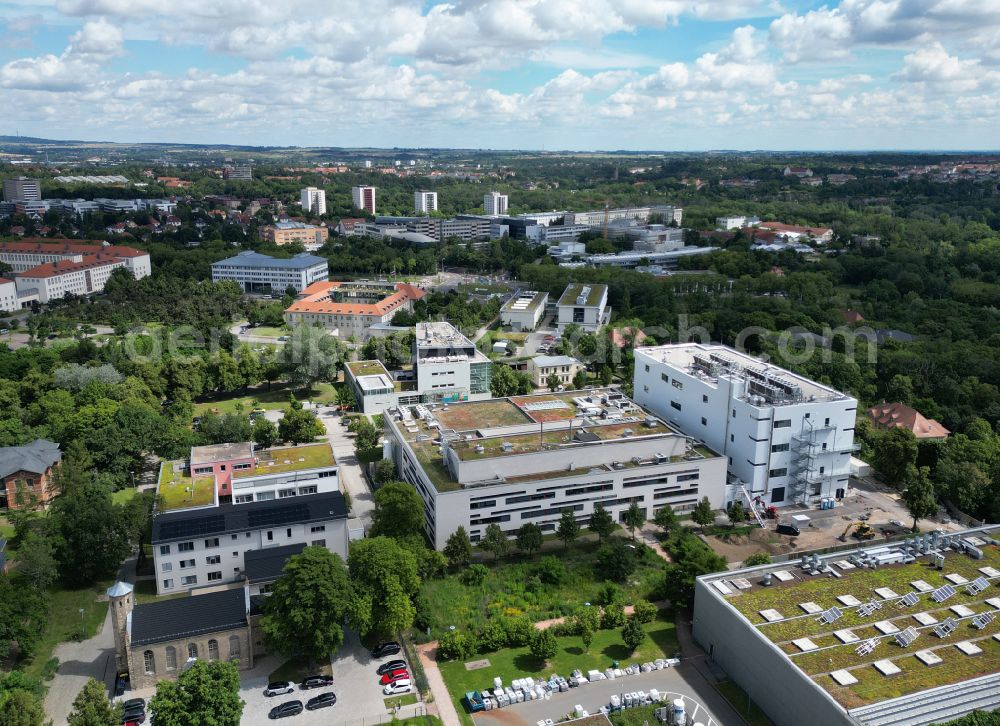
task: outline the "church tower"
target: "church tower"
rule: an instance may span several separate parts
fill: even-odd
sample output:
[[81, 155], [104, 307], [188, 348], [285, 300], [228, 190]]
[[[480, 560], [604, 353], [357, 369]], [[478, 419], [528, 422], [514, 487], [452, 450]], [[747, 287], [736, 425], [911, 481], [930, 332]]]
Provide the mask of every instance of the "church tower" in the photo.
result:
[[134, 599], [133, 586], [125, 582], [119, 581], [106, 591], [109, 598], [114, 639], [117, 673], [129, 672], [129, 654], [130, 642], [128, 633], [130, 616], [135, 604]]

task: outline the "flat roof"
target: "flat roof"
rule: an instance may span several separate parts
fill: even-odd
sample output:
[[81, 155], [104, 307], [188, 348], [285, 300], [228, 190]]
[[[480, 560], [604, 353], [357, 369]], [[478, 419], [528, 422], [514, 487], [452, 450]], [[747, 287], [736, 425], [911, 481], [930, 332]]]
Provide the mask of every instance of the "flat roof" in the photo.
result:
[[[924, 535], [916, 539], [932, 543], [924, 551], [910, 550], [904, 562], [903, 542], [869, 544], [819, 557], [824, 570], [816, 575], [796, 561], [703, 576], [709, 594], [726, 602], [746, 625], [774, 644], [801, 674], [828, 692], [842, 707], [849, 710], [1000, 672], [1000, 617], [979, 628], [973, 623], [977, 616], [990, 613], [1000, 615], [1000, 549], [992, 537], [1000, 532], [1000, 526], [942, 536]], [[912, 627], [917, 637], [909, 646], [901, 646], [896, 635]], [[968, 656], [956, 646], [969, 641], [983, 652]], [[951, 618], [955, 629], [941, 636], [934, 631]], [[979, 560], [953, 547], [975, 547], [983, 556]], [[841, 615], [829, 623], [822, 619], [823, 613], [837, 607]], [[943, 569], [936, 569], [931, 552], [943, 554]], [[935, 665], [926, 665], [922, 654], [929, 652]], [[858, 651], [866, 642], [875, 644], [869, 652]], [[847, 672], [851, 678], [834, 679], [833, 673]], [[981, 577], [985, 589], [969, 588]], [[771, 573], [771, 585], [763, 585], [764, 573]], [[865, 562], [879, 561], [878, 567], [865, 566]], [[864, 559], [851, 559], [864, 552]]]
[[254, 454], [253, 443], [249, 442], [241, 442], [191, 447], [190, 462], [192, 466], [197, 466], [232, 461], [230, 460], [252, 458]]
[[251, 469], [233, 471], [233, 478], [239, 479], [265, 475], [308, 470], [334, 466], [336, 462], [331, 447], [327, 442], [269, 449], [255, 451], [255, 464]]
[[594, 284], [570, 283], [559, 298], [558, 305], [565, 306], [570, 306], [577, 305], [577, 299], [586, 294], [586, 301], [580, 304], [590, 307], [597, 306], [607, 291], [607, 285], [603, 284]]
[[382, 375], [388, 375], [388, 371], [380, 360], [363, 360], [346, 362], [346, 366], [355, 377], [384, 374]]
[[502, 311], [517, 312], [534, 311], [545, 302], [548, 297], [548, 292], [530, 291], [522, 291], [503, 304]]
[[254, 269], [259, 268], [277, 268], [295, 270], [307, 269], [315, 266], [328, 264], [326, 259], [306, 253], [301, 253], [289, 258], [278, 258], [252, 251], [244, 251], [235, 256], [212, 263], [212, 267], [220, 266], [241, 267]]
[[463, 347], [475, 346], [475, 344], [451, 323], [440, 321], [432, 322], [418, 322], [416, 326], [416, 342], [418, 348]]

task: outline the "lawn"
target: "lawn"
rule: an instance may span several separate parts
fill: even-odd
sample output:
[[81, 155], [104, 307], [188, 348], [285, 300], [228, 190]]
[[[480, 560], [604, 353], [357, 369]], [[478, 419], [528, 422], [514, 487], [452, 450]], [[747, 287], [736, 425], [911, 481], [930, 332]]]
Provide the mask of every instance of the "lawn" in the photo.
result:
[[531, 423], [530, 419], [519, 409], [509, 401], [504, 399], [493, 400], [451, 405], [446, 412], [442, 407], [437, 409], [434, 414], [443, 427], [461, 431], [499, 426]]
[[13, 538], [15, 530], [14, 527], [6, 518], [0, 517], [0, 538], [9, 540]]
[[258, 326], [260, 327], [251, 328], [247, 330], [247, 334], [256, 337], [268, 337], [277, 338], [289, 334], [290, 330], [286, 327]]
[[[567, 549], [560, 545], [553, 553], [565, 566], [567, 573], [560, 585], [548, 585], [541, 582], [536, 575], [538, 556], [531, 560], [513, 558], [510, 562], [490, 567], [491, 572], [482, 586], [465, 585], [457, 574], [425, 581], [420, 592], [421, 614], [431, 629], [430, 640], [439, 637], [453, 625], [461, 629], [477, 629], [493, 616], [526, 614], [533, 622], [567, 615], [585, 603], [595, 601], [602, 583], [595, 578], [592, 562], [600, 543], [594, 542], [575, 543]], [[662, 577], [663, 561], [650, 550], [640, 547], [641, 561], [635, 572], [622, 587], [627, 603], [648, 597]]]
[[331, 448], [327, 443], [289, 447], [284, 447], [267, 450], [255, 451], [260, 463], [253, 469], [234, 472], [233, 477], [237, 479], [264, 474], [271, 474], [333, 466], [335, 462]]
[[283, 410], [287, 407], [290, 394], [294, 394], [301, 401], [309, 400], [327, 404], [336, 403], [335, 387], [329, 383], [317, 383], [310, 389], [294, 389], [285, 384], [275, 385], [269, 391], [265, 388], [252, 391], [247, 394], [203, 402], [194, 404], [194, 416], [201, 416], [210, 411], [223, 414], [236, 412], [239, 407], [248, 415], [253, 408], [262, 408], [268, 410]]
[[306, 677], [313, 675], [332, 675], [332, 669], [328, 660], [324, 662], [311, 667], [307, 659], [301, 656], [296, 656], [286, 661], [269, 675], [269, 682], [284, 681], [299, 683]]
[[181, 508], [210, 505], [215, 501], [215, 482], [212, 476], [202, 476], [192, 479], [187, 471], [178, 472], [173, 469], [172, 462], [163, 462], [161, 470], [157, 492], [162, 501], [162, 507], [164, 511]]
[[[490, 667], [469, 671], [461, 660], [440, 663], [439, 667], [460, 716], [467, 713], [462, 698], [467, 691], [491, 688], [493, 677], [500, 677], [506, 685], [516, 678], [527, 677], [546, 678], [554, 672], [567, 677], [575, 668], [585, 672], [592, 669], [605, 670], [616, 660], [622, 664], [643, 662], [662, 657], [672, 657], [678, 652], [678, 646], [672, 612], [661, 611], [658, 618], [644, 627], [649, 637], [631, 654], [621, 640], [620, 629], [596, 631], [589, 652], [584, 652], [581, 640], [578, 636], [557, 637], [558, 651], [548, 663], [539, 661], [531, 655], [528, 648], [506, 649], [474, 657], [490, 660]], [[466, 714], [466, 723], [471, 723]]]
[[122, 505], [134, 498], [139, 491], [135, 488], [129, 487], [127, 488], [121, 489], [112, 493], [112, 499], [115, 504]]
[[383, 700], [387, 711], [393, 711], [398, 706], [400, 707], [412, 704], [417, 702], [419, 697], [414, 693], [410, 693], [399, 696], [390, 697]]
[[348, 362], [347, 366], [355, 377], [370, 375], [387, 374], [387, 370], [381, 361], [377, 360], [364, 360]]
[[49, 617], [44, 631], [36, 647], [35, 653], [24, 669], [28, 677], [41, 677], [55, 648], [58, 643], [78, 638], [88, 638], [95, 635], [103, 622], [107, 613], [108, 601], [98, 602], [97, 598], [105, 592], [112, 582], [104, 581], [88, 587], [77, 589], [57, 589], [52, 591]]

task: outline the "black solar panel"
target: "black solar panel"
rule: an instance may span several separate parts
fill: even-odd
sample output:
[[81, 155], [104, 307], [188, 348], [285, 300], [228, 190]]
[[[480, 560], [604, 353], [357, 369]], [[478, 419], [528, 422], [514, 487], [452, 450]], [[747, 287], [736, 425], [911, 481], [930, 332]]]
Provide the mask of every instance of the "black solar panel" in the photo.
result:
[[283, 506], [279, 506], [268, 509], [248, 512], [248, 520], [249, 528], [254, 529], [259, 527], [278, 526], [288, 523], [306, 521], [309, 517], [309, 507], [304, 503], [296, 503]]
[[189, 519], [162, 523], [159, 528], [160, 539], [172, 539], [184, 537], [196, 537], [225, 531], [226, 527], [224, 515], [213, 515], [194, 519]]

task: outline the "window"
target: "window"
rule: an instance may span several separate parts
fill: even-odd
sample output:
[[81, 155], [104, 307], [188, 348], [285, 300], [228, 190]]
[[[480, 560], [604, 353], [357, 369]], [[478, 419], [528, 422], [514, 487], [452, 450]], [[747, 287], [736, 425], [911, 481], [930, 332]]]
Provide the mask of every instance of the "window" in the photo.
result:
[[[234, 497], [234, 503], [240, 504], [241, 503], [248, 503], [253, 501], [253, 494], [245, 494]], [[231, 538], [235, 539], [237, 535], [233, 534]]]
[[183, 569], [188, 568], [195, 567], [196, 563], [195, 559], [188, 559], [186, 560], [181, 560], [179, 564], [180, 568]]
[[221, 555], [213, 555], [206, 558], [206, 564], [209, 565], [219, 564], [221, 560]]
[[171, 589], [173, 586], [173, 580], [171, 579], [163, 579], [162, 584], [164, 589]]
[[231, 540], [236, 540], [237, 538], [237, 534], [232, 534], [231, 536]]
[[229, 637], [229, 660], [241, 658], [241, 646], [239, 637], [235, 635]]
[[282, 489], [278, 491], [278, 498], [285, 498], [292, 497], [296, 496], [296, 489]]
[[683, 482], [697, 480], [699, 479], [699, 473], [695, 472], [696, 473], [678, 475], [677, 480], [678, 483]]
[[[661, 377], [662, 381], [666, 382], [670, 382], [669, 376], [665, 373], [661, 373]], [[648, 367], [647, 365], [647, 369], [648, 371]]]
[[195, 575], [188, 576], [182, 577], [181, 582], [184, 585], [192, 585], [197, 584], [197, 576]]
[[828, 417], [826, 418], [825, 419], [824, 424], [827, 426], [829, 426], [830, 422], [830, 418]]
[[678, 389], [683, 389], [683, 384], [680, 380], [675, 379], [671, 382], [672, 386]]
[[650, 366], [647, 364], [644, 366], [645, 372], [649, 372], [650, 370]]
[[167, 671], [177, 670], [177, 662], [176, 649], [172, 646], [167, 646], [165, 650], [165, 666]]
[[189, 643], [187, 647], [188, 659], [198, 659], [198, 648], [196, 643]]
[[785, 443], [781, 444], [775, 444], [771, 446], [771, 452], [776, 453], [789, 451], [790, 446], [789, 443]]
[[155, 662], [153, 653], [150, 649], [143, 652], [144, 664], [144, 669], [146, 674], [150, 675], [155, 674]]
[[162, 572], [171, 572], [172, 570], [172, 563], [168, 562], [166, 562], [162, 564], [161, 569]]
[[312, 546], [317, 546], [324, 547], [326, 546], [325, 541], [325, 539], [319, 539], [317, 540], [313, 540], [311, 543]]
[[777, 429], [780, 428], [786, 428], [791, 426], [791, 419], [785, 419], [783, 420], [776, 420], [773, 425], [773, 428]]
[[676, 410], [681, 411], [683, 406], [679, 403], [675, 401], [671, 400], [670, 404], [672, 408]]
[[190, 542], [182, 542], [178, 544], [178, 551], [183, 552], [192, 551], [194, 548], [194, 543], [189, 541]]
[[273, 536], [273, 531], [267, 531], [266, 535], [266, 539], [269, 541], [273, 541], [274, 537]]
[[160, 554], [163, 555], [169, 555], [171, 550], [170, 545], [161, 545], [160, 548]]
[[731, 433], [730, 436], [730, 441], [733, 442], [734, 442], [734, 434]]
[[701, 425], [706, 426], [707, 426], [707, 420], [705, 417], [701, 417]]
[[773, 478], [783, 477], [787, 475], [787, 467], [783, 467], [769, 470], [769, 476]]
[[708, 396], [704, 394], [703, 393], [702, 398], [703, 403], [708, 403]]
[[736, 410], [734, 409], [732, 409], [732, 418], [735, 418], [736, 416]]
[[293, 537], [292, 536], [292, 530], [291, 528], [287, 528], [286, 531], [286, 536], [289, 538]]
[[325, 531], [325, 525], [320, 525], [316, 526], [312, 526], [310, 529], [311, 534], [312, 533], [323, 532]]
[[204, 543], [205, 548], [213, 548], [219, 546], [219, 538], [210, 538], [205, 540]]
[[[313, 485], [311, 486], [307, 486], [299, 488], [299, 494], [302, 495], [314, 494], [318, 492], [317, 486]], [[324, 473], [320, 475], [321, 477], [328, 476], [328, 473]]]
[[771, 504], [779, 503], [783, 502], [785, 497], [785, 487], [776, 487], [772, 489], [771, 498]]
[[208, 650], [208, 658], [210, 661], [215, 660], [219, 660], [219, 646], [218, 641], [214, 639], [210, 639], [207, 644]]
[[212, 466], [207, 467], [198, 467], [193, 470], [195, 474], [212, 474]]
[[222, 581], [222, 575], [221, 571], [214, 571], [208, 573], [207, 578], [209, 582], [218, 581]]

